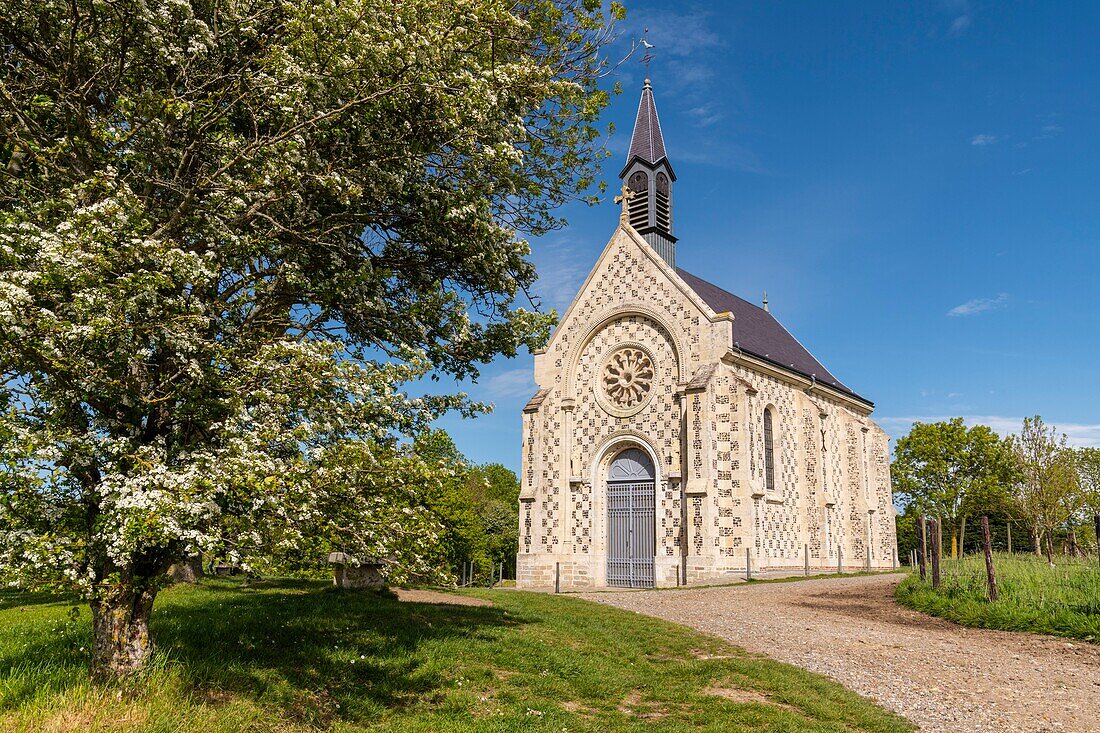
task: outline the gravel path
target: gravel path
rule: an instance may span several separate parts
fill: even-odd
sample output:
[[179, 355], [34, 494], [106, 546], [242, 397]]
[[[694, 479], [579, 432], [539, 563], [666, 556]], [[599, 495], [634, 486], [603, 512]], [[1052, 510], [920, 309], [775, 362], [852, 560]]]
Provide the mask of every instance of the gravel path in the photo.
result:
[[742, 648], [821, 673], [899, 713], [920, 726], [922, 731], [984, 733], [1055, 731], [1081, 733], [1100, 733], [1100, 646], [1047, 636], [969, 629], [904, 608], [893, 600], [893, 590], [901, 576], [895, 574], [768, 584], [660, 591], [603, 592], [579, 594], [587, 599], [678, 622], [731, 641]]

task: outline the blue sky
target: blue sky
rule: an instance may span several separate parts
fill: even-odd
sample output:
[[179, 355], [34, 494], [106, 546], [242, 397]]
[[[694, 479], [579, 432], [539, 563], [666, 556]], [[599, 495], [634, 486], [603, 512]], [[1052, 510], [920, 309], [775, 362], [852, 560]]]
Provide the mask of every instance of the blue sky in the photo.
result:
[[[960, 415], [1011, 433], [1024, 415], [1040, 414], [1078, 445], [1100, 445], [1100, 43], [1100, 4], [1083, 2], [1013, 5], [952, 0], [938, 3], [631, 3], [613, 56], [621, 57], [646, 25], [656, 49], [650, 71], [670, 159], [677, 173], [673, 210], [678, 265], [752, 301], [767, 289], [772, 312], [831, 372], [876, 403], [874, 418], [896, 439], [913, 421]], [[473, 397], [495, 403], [495, 413], [472, 421], [451, 417], [440, 421], [471, 460], [520, 467], [520, 409], [535, 389], [530, 355], [491, 364], [477, 385], [464, 385]], [[571, 226], [532, 242], [544, 305], [564, 311], [617, 224], [617, 208], [609, 201], [598, 207], [572, 206], [564, 212]], [[641, 64], [631, 58], [610, 79], [624, 85], [605, 116], [617, 125], [604, 175], [616, 189], [644, 75]]]

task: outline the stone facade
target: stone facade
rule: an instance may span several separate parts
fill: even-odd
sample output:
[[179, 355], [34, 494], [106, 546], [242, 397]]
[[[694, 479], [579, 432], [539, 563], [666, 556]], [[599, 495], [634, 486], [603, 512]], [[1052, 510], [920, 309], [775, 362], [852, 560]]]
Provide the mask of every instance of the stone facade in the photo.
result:
[[[535, 356], [535, 377], [540, 389], [523, 411], [523, 453], [518, 584], [525, 587], [553, 585], [558, 571], [562, 588], [607, 585], [608, 527], [607, 472], [612, 460], [626, 448], [640, 448], [653, 460], [656, 501], [653, 583], [660, 586], [707, 582], [743, 575], [749, 557], [754, 569], [802, 568], [807, 556], [812, 570], [836, 569], [839, 558], [845, 569], [892, 568], [896, 549], [886, 434], [870, 419], [871, 403], [738, 349], [733, 338], [735, 316], [714, 311], [624, 218], [545, 349]], [[771, 412], [773, 481], [767, 486], [764, 426], [765, 409]]]

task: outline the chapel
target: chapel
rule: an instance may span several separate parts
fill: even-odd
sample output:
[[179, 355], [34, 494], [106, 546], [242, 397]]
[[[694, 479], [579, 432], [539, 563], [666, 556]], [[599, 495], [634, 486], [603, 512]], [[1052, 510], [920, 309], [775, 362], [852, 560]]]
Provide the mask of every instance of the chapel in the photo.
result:
[[675, 173], [666, 150], [650, 80], [645, 80], [622, 179], [621, 216], [615, 231], [544, 349], [535, 353], [536, 392], [524, 408], [517, 582], [520, 587], [659, 587], [731, 580], [747, 572], [891, 568], [897, 562], [887, 434], [870, 418], [874, 405], [830, 373], [769, 311], [766, 298], [760, 307], [676, 266], [677, 238], [673, 235]]

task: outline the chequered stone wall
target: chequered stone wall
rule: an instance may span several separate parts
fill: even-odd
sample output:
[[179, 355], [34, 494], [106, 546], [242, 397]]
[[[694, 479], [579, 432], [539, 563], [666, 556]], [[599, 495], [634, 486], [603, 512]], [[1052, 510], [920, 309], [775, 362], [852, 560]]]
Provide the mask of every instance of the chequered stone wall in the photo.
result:
[[[630, 441], [653, 454], [657, 467], [656, 507], [657, 575], [659, 586], [681, 581], [681, 561], [690, 583], [744, 569], [746, 547], [756, 568], [801, 565], [807, 545], [812, 565], [829, 568], [842, 548], [846, 566], [864, 562], [869, 534], [876, 566], [890, 566], [894, 545], [887, 436], [869, 419], [817, 390], [810, 396], [786, 378], [732, 357], [730, 319], [712, 312], [636, 238], [621, 228], [607, 248], [543, 353], [536, 356], [536, 379], [541, 389], [524, 416], [523, 479], [519, 578], [521, 585], [546, 584], [557, 562], [570, 585], [601, 584], [606, 554], [606, 510], [601, 465]], [[608, 354], [626, 344], [646, 351], [654, 365], [652, 397], [634, 415], [618, 416], [597, 398], [601, 372]], [[763, 410], [774, 410], [775, 489], [765, 490]]]

